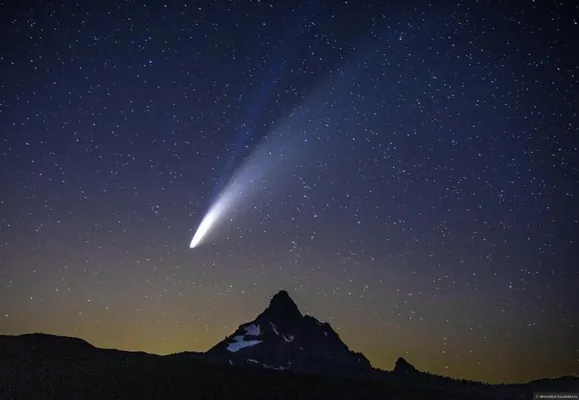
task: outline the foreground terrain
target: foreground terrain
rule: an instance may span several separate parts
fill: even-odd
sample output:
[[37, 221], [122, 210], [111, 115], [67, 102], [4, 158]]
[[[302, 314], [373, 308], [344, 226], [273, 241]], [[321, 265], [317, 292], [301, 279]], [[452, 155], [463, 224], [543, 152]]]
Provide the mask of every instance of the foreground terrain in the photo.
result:
[[493, 399], [533, 399], [533, 392], [579, 392], [579, 377], [538, 380], [524, 384], [490, 385], [479, 382], [456, 380], [419, 371], [401, 357], [391, 372], [373, 368], [364, 355], [350, 350], [329, 324], [320, 322], [314, 317], [302, 314], [286, 291], [281, 291], [272, 298], [268, 307], [252, 321], [241, 325], [235, 332], [204, 353], [186, 352], [165, 356], [98, 348], [81, 339], [43, 334], [31, 334], [16, 336], [0, 336], [0, 399], [229, 399], [233, 398], [272, 399]]

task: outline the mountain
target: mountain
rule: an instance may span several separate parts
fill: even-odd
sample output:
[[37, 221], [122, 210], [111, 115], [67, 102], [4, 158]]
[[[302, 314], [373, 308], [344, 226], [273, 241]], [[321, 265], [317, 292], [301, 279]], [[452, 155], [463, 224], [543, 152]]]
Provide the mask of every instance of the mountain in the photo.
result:
[[267, 308], [253, 320], [240, 325], [236, 331], [212, 348], [206, 353], [209, 360], [216, 362], [226, 362], [233, 365], [255, 365], [271, 369], [302, 373], [309, 373], [357, 377], [367, 375], [374, 372], [370, 362], [362, 354], [351, 351], [344, 343], [328, 323], [323, 323], [311, 316], [302, 314], [287, 292], [282, 290], [272, 298]]

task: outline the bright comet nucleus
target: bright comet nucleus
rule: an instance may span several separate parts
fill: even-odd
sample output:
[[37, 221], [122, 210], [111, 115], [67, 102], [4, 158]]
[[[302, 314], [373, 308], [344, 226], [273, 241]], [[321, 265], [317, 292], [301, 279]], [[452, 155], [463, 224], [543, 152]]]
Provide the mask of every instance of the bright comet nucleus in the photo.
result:
[[210, 229], [216, 220], [218, 216], [217, 210], [212, 210], [204, 217], [202, 221], [192, 239], [190, 245], [190, 249], [197, 247]]
[[226, 214], [232, 211], [233, 205], [242, 193], [238, 185], [232, 184], [228, 184], [224, 191], [214, 203], [202, 220], [193, 237], [189, 246], [191, 249], [196, 247], [201, 244], [203, 240], [207, 235]]

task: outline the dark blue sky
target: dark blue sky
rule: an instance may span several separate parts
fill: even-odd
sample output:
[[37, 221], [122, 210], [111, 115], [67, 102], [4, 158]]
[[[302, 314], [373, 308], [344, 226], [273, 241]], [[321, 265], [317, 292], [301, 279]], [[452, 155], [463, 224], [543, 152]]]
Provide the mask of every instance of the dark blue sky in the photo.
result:
[[[109, 1], [59, 4], [42, 2], [0, 5], [0, 182], [0, 333], [46, 332], [83, 337], [96, 345], [164, 353], [186, 350], [205, 350], [258, 313], [277, 290], [287, 289], [303, 311], [331, 323], [350, 347], [365, 354], [375, 366], [391, 370], [396, 357], [403, 356], [420, 369], [440, 374], [491, 381], [517, 381], [579, 372], [579, 273], [579, 129], [578, 5], [545, 1], [480, 2], [278, 2], [256, 1], [170, 3]], [[267, 178], [199, 248], [189, 250], [188, 243], [215, 196], [255, 153], [262, 139], [278, 134], [273, 145], [285, 158], [257, 159]]]

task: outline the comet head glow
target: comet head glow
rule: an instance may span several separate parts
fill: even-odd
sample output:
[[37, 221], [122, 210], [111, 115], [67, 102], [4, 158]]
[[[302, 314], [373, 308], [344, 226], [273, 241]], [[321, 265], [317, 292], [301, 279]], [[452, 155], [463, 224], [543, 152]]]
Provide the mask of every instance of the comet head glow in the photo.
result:
[[210, 210], [207, 214], [203, 219], [191, 241], [190, 248], [194, 248], [198, 246], [206, 235], [218, 217], [218, 210], [214, 208], [214, 209]]
[[[232, 212], [234, 203], [238, 202], [239, 197], [243, 194], [243, 186], [238, 183], [230, 182], [228, 184], [223, 192], [210, 208], [209, 210], [202, 220], [193, 237], [190, 244], [190, 248], [194, 248], [199, 246], [220, 220], [221, 220], [231, 212]], [[239, 180], [238, 175], [235, 179]]]

